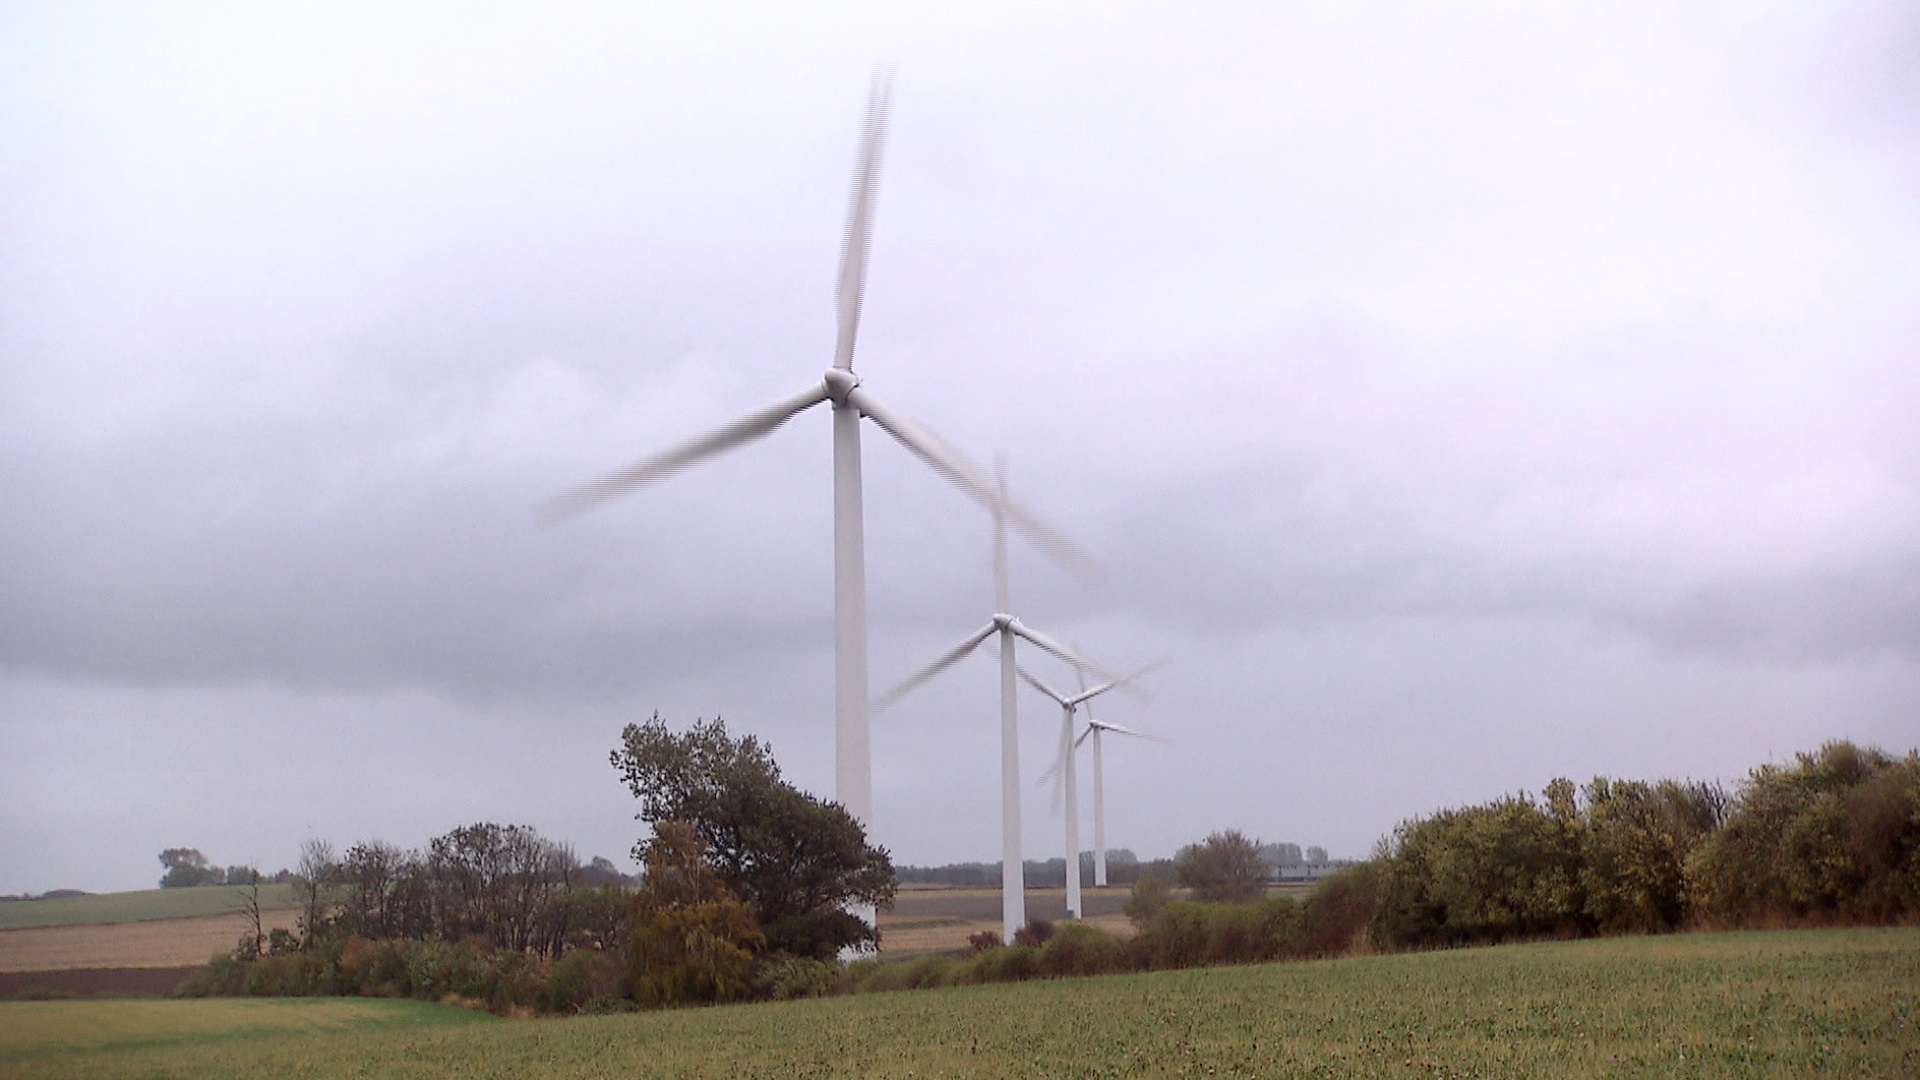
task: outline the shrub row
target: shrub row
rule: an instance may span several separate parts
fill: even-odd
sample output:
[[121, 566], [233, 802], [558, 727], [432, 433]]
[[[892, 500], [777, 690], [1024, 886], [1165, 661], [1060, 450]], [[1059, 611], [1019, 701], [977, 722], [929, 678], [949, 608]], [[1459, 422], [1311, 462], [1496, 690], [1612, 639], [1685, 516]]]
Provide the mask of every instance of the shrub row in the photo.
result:
[[589, 949], [573, 950], [552, 961], [520, 950], [495, 949], [477, 937], [452, 944], [434, 939], [373, 941], [354, 937], [324, 942], [312, 950], [253, 957], [218, 956], [177, 990], [180, 996], [363, 996], [461, 1002], [480, 1005], [498, 1013], [607, 1011], [631, 1007], [625, 968], [616, 955]]
[[866, 960], [848, 966], [832, 986], [834, 992], [865, 993], [1326, 957], [1366, 950], [1377, 890], [1378, 867], [1360, 863], [1328, 877], [1304, 902], [1284, 897], [1246, 903], [1211, 903], [1170, 900], [1159, 906], [1134, 936], [1126, 939], [1086, 923], [1066, 923], [1040, 944], [989, 945], [963, 957], [934, 953], [903, 961]]
[[1388, 947], [1427, 947], [1607, 933], [1662, 932], [1693, 926], [1892, 923], [1920, 919], [1920, 754], [1897, 757], [1835, 741], [1786, 765], [1765, 765], [1753, 770], [1732, 797], [1714, 783], [1595, 779], [1580, 790], [1564, 778], [1549, 783], [1541, 802], [1523, 794], [1403, 823], [1381, 853], [1374, 940]]

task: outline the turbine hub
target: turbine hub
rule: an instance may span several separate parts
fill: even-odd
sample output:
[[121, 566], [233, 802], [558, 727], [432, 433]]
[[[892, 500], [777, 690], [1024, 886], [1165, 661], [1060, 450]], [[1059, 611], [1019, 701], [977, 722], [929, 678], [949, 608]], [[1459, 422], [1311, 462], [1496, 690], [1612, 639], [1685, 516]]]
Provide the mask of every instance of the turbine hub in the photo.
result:
[[823, 378], [824, 383], [830, 400], [835, 407], [844, 407], [849, 393], [860, 384], [860, 377], [848, 369], [835, 367], [828, 369]]
[[992, 617], [992, 621], [997, 630], [1004, 632], [1009, 631], [1012, 627], [1016, 620], [1014, 616], [1006, 613], [997, 613]]

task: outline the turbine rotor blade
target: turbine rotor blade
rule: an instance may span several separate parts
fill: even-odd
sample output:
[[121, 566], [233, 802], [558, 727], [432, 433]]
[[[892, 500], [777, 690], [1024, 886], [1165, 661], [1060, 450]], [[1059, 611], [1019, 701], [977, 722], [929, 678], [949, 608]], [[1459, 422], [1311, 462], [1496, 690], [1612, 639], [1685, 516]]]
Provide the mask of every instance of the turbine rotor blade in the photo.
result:
[[1022, 665], [1016, 665], [1016, 670], [1019, 676], [1031, 686], [1045, 696], [1064, 707], [1069, 706], [1069, 701], [1061, 696], [1061, 694], [1034, 676]]
[[1045, 635], [1033, 630], [1015, 618], [1010, 627], [1012, 632], [1024, 638], [1041, 649], [1078, 668], [1082, 668], [1108, 681], [1119, 682], [1122, 677], [1081, 656], [1066, 646]]
[[851, 369], [862, 306], [874, 211], [891, 94], [891, 73], [884, 70], [875, 74], [870, 92], [870, 98], [851, 190], [836, 296], [838, 330], [833, 367]]
[[796, 414], [829, 399], [828, 391], [824, 383], [805, 392], [744, 417], [678, 447], [542, 502], [537, 513], [543, 524], [555, 524], [633, 490], [664, 479], [677, 472], [771, 433]]
[[870, 712], [876, 714], [890, 707], [907, 695], [965, 657], [989, 637], [998, 632], [998, 627], [991, 623], [938, 658], [915, 675], [873, 700], [870, 706]]
[[1074, 542], [1017, 501], [1001, 498], [992, 479], [965, 457], [927, 429], [876, 401], [864, 388], [856, 387], [848, 393], [848, 400], [910, 452], [972, 498], [991, 510], [998, 506], [1009, 524], [1031, 538], [1042, 550], [1084, 581], [1097, 581], [1103, 573], [1098, 563]]
[[1171, 744], [1171, 740], [1161, 736], [1132, 729], [1119, 725], [1106, 722], [1101, 722], [1098, 726], [1104, 730], [1161, 744]]
[[[1090, 689], [1083, 689], [1081, 693], [1063, 702], [1062, 705], [1077, 706], [1090, 701], [1094, 697], [1116, 688], [1125, 689], [1137, 681], [1165, 666], [1168, 661], [1161, 659], [1119, 679], [1104, 682]], [[1137, 692], [1149, 701], [1151, 696], [1142, 691]]]

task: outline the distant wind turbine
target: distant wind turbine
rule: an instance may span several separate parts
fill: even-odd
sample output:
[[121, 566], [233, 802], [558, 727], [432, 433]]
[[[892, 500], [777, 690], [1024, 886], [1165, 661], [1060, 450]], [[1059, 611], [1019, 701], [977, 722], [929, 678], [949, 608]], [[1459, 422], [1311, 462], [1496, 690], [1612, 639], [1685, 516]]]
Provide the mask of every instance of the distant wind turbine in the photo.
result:
[[1100, 721], [1093, 717], [1090, 700], [1086, 705], [1088, 728], [1074, 743], [1075, 750], [1081, 744], [1091, 739], [1093, 760], [1094, 848], [1095, 887], [1106, 887], [1108, 883], [1105, 826], [1102, 733], [1109, 732], [1159, 743], [1169, 741], [1159, 736], [1141, 732], [1116, 724]]
[[838, 332], [832, 365], [815, 386], [693, 440], [563, 494], [543, 504], [540, 517], [550, 524], [570, 517], [772, 433], [793, 416], [821, 403], [830, 403], [833, 411], [836, 755], [836, 798], [871, 834], [872, 794], [868, 717], [868, 663], [862, 486], [859, 418], [866, 417], [964, 493], [993, 509], [997, 521], [1009, 522], [1074, 571], [1092, 575], [1095, 564], [1072, 543], [1025, 508], [1007, 500], [988, 475], [931, 432], [879, 402], [863, 386], [853, 367], [891, 87], [891, 78], [882, 73], [874, 81], [852, 187], [837, 288]]
[[989, 623], [900, 684], [873, 701], [874, 712], [882, 711], [966, 657], [991, 637], [999, 638], [1002, 769], [1002, 830], [1003, 940], [1011, 942], [1016, 931], [1026, 926], [1021, 828], [1015, 640], [1020, 638], [1080, 669], [1113, 681], [1120, 678], [1075, 653], [1072, 649], [1027, 626], [1010, 613], [1006, 540], [1007, 515], [1001, 509], [1010, 504], [1005, 495], [1004, 462], [998, 481], [1000, 497], [989, 503], [993, 516], [995, 597], [996, 607]]
[[1110, 690], [1131, 684], [1163, 665], [1157, 663], [1121, 679], [1106, 681], [1090, 689], [1083, 688], [1079, 693], [1068, 696], [1054, 689], [1033, 675], [1023, 666], [1017, 672], [1028, 684], [1061, 706], [1061, 729], [1058, 759], [1041, 779], [1054, 778], [1061, 786], [1055, 790], [1058, 796], [1063, 792], [1065, 805], [1066, 899], [1067, 916], [1072, 919], [1083, 918], [1079, 853], [1078, 811], [1075, 754], [1078, 744], [1074, 734], [1077, 709]]

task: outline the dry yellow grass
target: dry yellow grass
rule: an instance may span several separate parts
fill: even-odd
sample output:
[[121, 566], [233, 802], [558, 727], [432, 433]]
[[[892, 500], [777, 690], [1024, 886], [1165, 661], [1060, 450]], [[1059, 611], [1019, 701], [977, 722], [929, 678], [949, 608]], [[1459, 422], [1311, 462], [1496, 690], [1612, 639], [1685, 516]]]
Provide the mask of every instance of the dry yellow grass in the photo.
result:
[[[118, 924], [43, 927], [0, 931], [0, 972], [42, 971], [118, 967], [172, 967], [203, 964], [214, 954], [231, 950], [240, 936], [248, 930], [248, 923], [238, 913]], [[267, 928], [294, 929], [298, 911], [293, 909], [263, 911], [263, 922]]]

